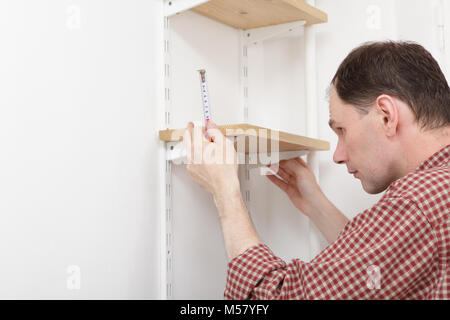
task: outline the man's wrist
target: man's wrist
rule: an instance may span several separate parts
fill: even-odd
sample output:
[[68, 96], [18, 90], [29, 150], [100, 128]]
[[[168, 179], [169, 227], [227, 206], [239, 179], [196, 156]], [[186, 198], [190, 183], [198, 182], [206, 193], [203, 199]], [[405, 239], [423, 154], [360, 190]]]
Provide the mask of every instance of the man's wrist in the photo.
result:
[[229, 211], [235, 209], [243, 204], [239, 181], [236, 175], [236, 178], [234, 178], [225, 185], [223, 185], [217, 188], [213, 195], [214, 196], [214, 200], [220, 216], [224, 216]]
[[222, 182], [216, 185], [214, 189], [213, 194], [215, 198], [218, 198], [222, 196], [227, 196], [241, 192], [240, 191], [240, 183], [238, 178], [237, 175], [235, 176], [229, 177]]

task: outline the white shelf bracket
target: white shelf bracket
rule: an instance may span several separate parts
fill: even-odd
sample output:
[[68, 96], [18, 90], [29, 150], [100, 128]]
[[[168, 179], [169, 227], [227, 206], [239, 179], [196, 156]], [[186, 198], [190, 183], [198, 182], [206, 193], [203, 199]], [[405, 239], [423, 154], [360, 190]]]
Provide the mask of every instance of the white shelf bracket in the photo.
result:
[[179, 141], [180, 142], [173, 142], [167, 143], [167, 160], [172, 161], [176, 164], [177, 164], [187, 157], [187, 152], [183, 142]]
[[209, 0], [164, 0], [164, 8], [166, 17], [169, 17], [175, 15], [193, 8], [202, 4], [211, 1]]
[[254, 45], [266, 40], [282, 36], [299, 36], [303, 35], [303, 28], [307, 21], [297, 21], [293, 22], [271, 26], [249, 29], [244, 31], [244, 36], [245, 44], [250, 45]]
[[[296, 158], [307, 155], [309, 151], [305, 150], [302, 150], [298, 151], [289, 151], [279, 152], [276, 157], [271, 157], [270, 165], [277, 163], [279, 163], [279, 161], [291, 159]], [[260, 175], [272, 175], [277, 173], [277, 169], [275, 173], [266, 166], [269, 164], [258, 161], [257, 163], [251, 162], [250, 161], [247, 165], [250, 170], [255, 169], [259, 169], [260, 173]], [[271, 160], [276, 160], [274, 161]]]

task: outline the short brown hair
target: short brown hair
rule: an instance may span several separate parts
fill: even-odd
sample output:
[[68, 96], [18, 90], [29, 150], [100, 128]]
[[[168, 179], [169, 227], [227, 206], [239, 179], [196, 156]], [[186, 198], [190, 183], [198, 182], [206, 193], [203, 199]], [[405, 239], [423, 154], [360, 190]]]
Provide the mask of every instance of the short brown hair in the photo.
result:
[[342, 62], [333, 78], [332, 83], [341, 100], [356, 107], [361, 113], [366, 114], [379, 95], [384, 94], [395, 96], [409, 105], [419, 124], [423, 129], [434, 129], [450, 125], [450, 88], [437, 62], [425, 48], [418, 44], [411, 42], [402, 42], [386, 41], [384, 42], [372, 42], [366, 43], [354, 49]]

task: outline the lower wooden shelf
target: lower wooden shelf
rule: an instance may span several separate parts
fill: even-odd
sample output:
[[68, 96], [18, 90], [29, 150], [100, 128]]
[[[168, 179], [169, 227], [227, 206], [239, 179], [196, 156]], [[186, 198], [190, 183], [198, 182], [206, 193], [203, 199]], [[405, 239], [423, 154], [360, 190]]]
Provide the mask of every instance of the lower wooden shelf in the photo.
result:
[[[246, 140], [245, 147], [246, 148], [245, 152], [249, 154], [249, 146], [251, 146], [252, 141], [257, 144], [257, 153], [261, 150], [272, 152], [271, 147], [278, 143], [278, 150], [273, 151], [278, 152], [294, 151], [309, 150], [311, 151], [330, 150], [330, 143], [326, 141], [302, 136], [285, 132], [248, 124], [232, 124], [230, 125], [222, 125], [218, 127], [225, 136], [243, 137], [244, 136]], [[160, 140], [167, 142], [171, 142], [182, 141], [186, 128], [181, 129], [170, 129], [158, 131]], [[276, 139], [278, 141], [272, 141], [272, 139]], [[262, 142], [265, 146], [261, 146]]]

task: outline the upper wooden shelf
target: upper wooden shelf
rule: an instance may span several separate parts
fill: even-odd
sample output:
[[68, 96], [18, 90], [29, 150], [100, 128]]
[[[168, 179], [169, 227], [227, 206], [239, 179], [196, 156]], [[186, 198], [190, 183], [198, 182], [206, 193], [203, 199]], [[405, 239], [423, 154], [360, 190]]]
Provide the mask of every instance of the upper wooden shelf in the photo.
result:
[[233, 27], [244, 30], [292, 22], [302, 20], [306, 21], [306, 25], [327, 22], [328, 18], [326, 13], [308, 4], [302, 0], [212, 0], [190, 9], [198, 13]]
[[[279, 148], [279, 152], [309, 150], [329, 150], [330, 146], [329, 142], [317, 139], [310, 138], [281, 131], [270, 129], [249, 124], [233, 124], [231, 125], [223, 125], [218, 127], [224, 135], [231, 136], [236, 136], [257, 137], [257, 138], [259, 144], [260, 129], [267, 130], [266, 149], [269, 153], [270, 151], [272, 131], [276, 131], [278, 134]], [[161, 141], [169, 142], [182, 141], [184, 133], [186, 129], [171, 129], [159, 131], [159, 137]], [[249, 143], [246, 142], [246, 153], [248, 153], [248, 149]], [[258, 146], [258, 152], [260, 149], [258, 144]]]

